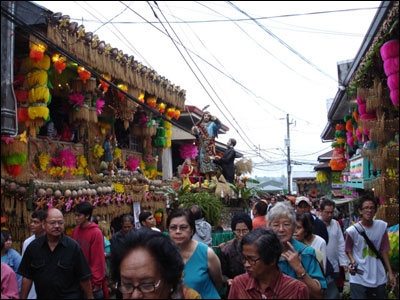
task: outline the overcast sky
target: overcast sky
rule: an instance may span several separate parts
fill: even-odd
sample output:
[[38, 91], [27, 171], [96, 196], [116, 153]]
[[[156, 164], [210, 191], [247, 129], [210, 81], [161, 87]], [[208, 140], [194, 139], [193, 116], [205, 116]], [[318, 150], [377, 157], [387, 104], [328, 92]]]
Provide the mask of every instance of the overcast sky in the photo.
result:
[[[186, 104], [202, 108], [209, 104], [208, 110], [230, 128], [227, 134], [219, 137], [220, 142], [227, 142], [230, 137], [238, 141], [236, 148], [242, 151], [257, 164], [265, 162], [254, 169], [253, 175], [280, 176], [286, 173], [286, 157], [284, 153], [286, 133], [286, 114], [290, 114], [291, 159], [305, 163], [316, 163], [317, 156], [330, 150], [330, 143], [322, 143], [320, 136], [327, 122], [327, 111], [326, 100], [334, 97], [338, 89], [337, 76], [337, 62], [353, 59], [358, 51], [380, 3], [379, 1], [305, 1], [283, 2], [279, 1], [209, 2], [162, 1], [158, 3], [137, 1], [72, 1], [33, 1], [55, 12], [61, 12], [85, 27], [86, 31], [96, 32], [99, 38], [128, 54], [187, 91]], [[175, 46], [170, 37], [164, 34], [166, 29], [175, 40], [181, 42], [188, 50], [190, 55], [179, 45]], [[294, 165], [293, 171], [313, 170], [311, 165]], [[139, 15], [151, 22], [159, 22], [149, 5], [163, 23], [147, 24]], [[255, 150], [259, 146], [263, 158], [256, 157]]]

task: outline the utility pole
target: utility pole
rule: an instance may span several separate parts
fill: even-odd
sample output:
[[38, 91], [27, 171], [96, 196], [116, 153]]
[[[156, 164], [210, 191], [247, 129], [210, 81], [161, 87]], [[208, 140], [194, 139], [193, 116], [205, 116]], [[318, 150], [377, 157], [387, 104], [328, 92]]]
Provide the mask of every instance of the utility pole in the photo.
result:
[[287, 167], [288, 185], [288, 194], [291, 194], [291, 168], [290, 149], [290, 125], [292, 124], [294, 124], [289, 122], [289, 115], [288, 113], [286, 118], [287, 122], [287, 139], [285, 140], [285, 144], [287, 148]]

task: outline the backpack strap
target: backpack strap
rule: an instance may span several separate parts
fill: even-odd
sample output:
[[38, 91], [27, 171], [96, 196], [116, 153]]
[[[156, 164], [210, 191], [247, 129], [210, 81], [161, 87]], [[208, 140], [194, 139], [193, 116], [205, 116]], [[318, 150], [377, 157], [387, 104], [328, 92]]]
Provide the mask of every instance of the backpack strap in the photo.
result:
[[368, 237], [364, 228], [363, 227], [360, 223], [356, 223], [354, 226], [357, 231], [365, 240], [368, 246], [375, 254], [377, 259], [380, 259], [383, 265], [384, 267], [385, 265], [383, 259], [380, 253], [372, 242]]

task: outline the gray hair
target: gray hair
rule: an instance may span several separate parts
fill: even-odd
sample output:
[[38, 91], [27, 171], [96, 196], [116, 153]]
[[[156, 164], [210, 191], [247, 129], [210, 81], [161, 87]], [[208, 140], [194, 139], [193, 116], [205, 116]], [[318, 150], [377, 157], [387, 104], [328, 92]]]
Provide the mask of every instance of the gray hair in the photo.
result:
[[268, 226], [271, 227], [272, 222], [282, 217], [288, 217], [290, 221], [291, 220], [294, 227], [296, 227], [297, 224], [296, 219], [296, 215], [294, 209], [289, 205], [283, 202], [277, 202], [271, 209], [269, 213], [268, 220]]

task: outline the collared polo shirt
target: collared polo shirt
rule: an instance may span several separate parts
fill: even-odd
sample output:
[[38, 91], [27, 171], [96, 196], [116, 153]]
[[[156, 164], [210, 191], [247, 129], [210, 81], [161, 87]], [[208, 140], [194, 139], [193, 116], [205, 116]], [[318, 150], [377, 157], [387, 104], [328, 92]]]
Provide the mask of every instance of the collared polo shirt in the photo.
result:
[[46, 235], [38, 238], [30, 243], [26, 250], [18, 270], [19, 274], [34, 281], [38, 299], [42, 298], [53, 299], [73, 299], [82, 298], [83, 294], [80, 288], [80, 282], [88, 279], [92, 276], [90, 268], [78, 243], [64, 234], [63, 234], [59, 242], [52, 253], [49, 247]]
[[[298, 241], [293, 238], [291, 238], [290, 242], [293, 246], [296, 252], [300, 253], [302, 266], [310, 277], [319, 281], [323, 289], [327, 288], [326, 280], [323, 274], [317, 259], [316, 258], [315, 250], [313, 248], [306, 245]], [[297, 279], [296, 273], [289, 264], [286, 259], [279, 258], [278, 264], [283, 273], [293, 278]]]
[[240, 275], [234, 278], [229, 294], [228, 299], [305, 299], [309, 298], [309, 294], [308, 287], [302, 282], [284, 274], [280, 270], [275, 280], [271, 285], [264, 290], [261, 289], [257, 281], [247, 274]]

